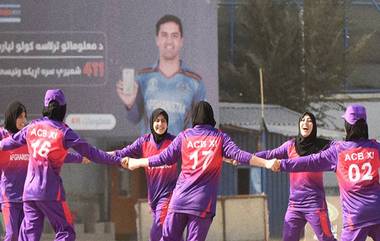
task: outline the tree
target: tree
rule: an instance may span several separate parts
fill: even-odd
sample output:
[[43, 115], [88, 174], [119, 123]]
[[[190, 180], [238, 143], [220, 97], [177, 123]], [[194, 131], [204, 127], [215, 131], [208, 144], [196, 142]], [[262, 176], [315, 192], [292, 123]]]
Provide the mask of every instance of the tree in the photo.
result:
[[305, 32], [305, 87], [304, 92], [307, 103], [318, 101], [323, 97], [339, 91], [342, 89], [346, 74], [344, 67], [344, 60], [345, 52], [344, 41], [345, 7], [345, 0], [304, 0], [305, 10]]
[[[277, 1], [271, 0], [254, 0], [245, 2], [237, 8], [236, 39], [236, 59], [232, 64], [220, 54], [220, 85], [221, 101], [228, 101], [259, 102], [259, 77], [258, 70], [261, 66], [264, 70], [264, 90], [266, 103], [282, 105], [294, 110], [303, 111], [313, 102], [338, 90], [341, 86], [345, 77], [343, 65], [344, 61], [343, 31], [344, 21], [344, 1], [334, 0], [305, 0], [304, 8], [290, 0]], [[224, 51], [227, 47], [221, 43], [220, 52]]]

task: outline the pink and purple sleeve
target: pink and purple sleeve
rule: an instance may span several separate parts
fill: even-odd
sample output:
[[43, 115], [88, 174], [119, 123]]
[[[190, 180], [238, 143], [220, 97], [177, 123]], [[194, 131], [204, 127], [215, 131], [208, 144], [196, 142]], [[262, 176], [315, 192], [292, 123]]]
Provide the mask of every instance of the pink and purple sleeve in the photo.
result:
[[[8, 165], [7, 161], [1, 158], [0, 161], [0, 172]], [[4, 129], [0, 129], [0, 141], [4, 139], [5, 137], [6, 139], [7, 133]], [[0, 144], [1, 146], [1, 141]]]
[[120, 150], [115, 151], [115, 156], [122, 157], [126, 157], [126, 156], [134, 158], [141, 158], [142, 154], [142, 147], [144, 136], [140, 137], [136, 140], [136, 141], [131, 144]]
[[12, 138], [7, 138], [1, 141], [0, 144], [0, 150], [9, 150], [14, 149], [26, 144], [26, 134], [28, 129], [28, 125], [21, 130], [15, 134], [10, 137]]
[[181, 159], [181, 148], [183, 135], [181, 132], [166, 149], [159, 154], [153, 156], [148, 158], [150, 167], [168, 165], [172, 165], [176, 163], [177, 163], [177, 161]]
[[283, 159], [288, 158], [288, 151], [289, 147], [292, 143], [292, 141], [287, 141], [280, 146], [280, 147], [270, 150], [262, 151], [255, 153], [255, 156], [266, 159], [274, 159], [272, 158]]
[[64, 160], [64, 163], [82, 163], [83, 159], [83, 156], [77, 153], [69, 152]]
[[89, 144], [84, 140], [81, 139], [74, 131], [69, 128], [68, 128], [65, 133], [64, 144], [66, 148], [71, 148], [73, 149], [81, 155], [86, 157], [92, 161], [93, 162], [101, 164], [118, 165], [122, 164], [121, 163], [121, 157], [114, 156], [110, 155], [105, 152], [94, 147]]
[[1, 128], [0, 131], [0, 140], [4, 139], [7, 135], [7, 131], [5, 129]]
[[337, 161], [338, 160], [336, 146], [332, 145], [327, 149], [318, 153], [300, 157], [292, 159], [281, 159], [281, 171], [292, 172], [311, 172], [332, 171], [336, 171]]
[[222, 149], [223, 153], [223, 157], [224, 157], [235, 160], [239, 162], [239, 164], [248, 165], [249, 165], [249, 162], [252, 157], [252, 154], [245, 151], [242, 151], [232, 140], [227, 134], [223, 133], [222, 139], [223, 143]]

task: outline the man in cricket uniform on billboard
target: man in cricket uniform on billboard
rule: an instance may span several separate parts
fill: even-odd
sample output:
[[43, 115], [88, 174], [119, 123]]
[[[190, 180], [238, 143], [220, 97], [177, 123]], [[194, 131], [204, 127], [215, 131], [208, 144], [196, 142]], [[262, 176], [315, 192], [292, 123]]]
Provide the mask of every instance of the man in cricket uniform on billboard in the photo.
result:
[[191, 126], [191, 112], [194, 104], [201, 100], [205, 100], [206, 93], [204, 83], [199, 75], [189, 70], [180, 59], [180, 52], [183, 45], [183, 30], [181, 20], [177, 17], [173, 15], [165, 15], [156, 22], [156, 42], [159, 52], [159, 59], [153, 66], [143, 69], [139, 72], [134, 80], [123, 79], [117, 83], [117, 91], [118, 95], [125, 105], [128, 112], [126, 117], [135, 124], [141, 121], [141, 130], [142, 134], [150, 132], [149, 121], [149, 117], [154, 109], [161, 108], [165, 109], [168, 113], [170, 119], [169, 132], [176, 135], [181, 131]]

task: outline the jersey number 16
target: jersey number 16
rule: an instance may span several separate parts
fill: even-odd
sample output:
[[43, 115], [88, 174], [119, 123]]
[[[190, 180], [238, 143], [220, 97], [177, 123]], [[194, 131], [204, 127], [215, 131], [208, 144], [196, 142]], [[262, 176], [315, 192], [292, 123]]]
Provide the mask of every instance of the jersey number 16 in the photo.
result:
[[37, 156], [37, 154], [42, 157], [45, 158], [47, 158], [50, 151], [51, 145], [52, 144], [48, 141], [44, 140], [39, 140], [39, 139], [31, 143], [31, 146], [33, 150], [33, 154], [32, 155], [35, 159]]

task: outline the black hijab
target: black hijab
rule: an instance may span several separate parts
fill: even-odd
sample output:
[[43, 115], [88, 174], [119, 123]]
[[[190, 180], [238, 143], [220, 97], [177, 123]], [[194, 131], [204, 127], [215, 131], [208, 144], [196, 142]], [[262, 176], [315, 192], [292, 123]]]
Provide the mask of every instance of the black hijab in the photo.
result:
[[368, 126], [365, 120], [364, 119], [360, 119], [353, 125], [349, 124], [346, 120], [345, 123], [346, 137], [346, 141], [353, 141], [361, 139], [368, 139]]
[[62, 105], [60, 105], [57, 101], [53, 100], [54, 101], [50, 101], [47, 107], [43, 107], [42, 114], [44, 116], [48, 117], [49, 119], [61, 122], [63, 122], [64, 118], [66, 114], [66, 104]]
[[[311, 113], [310, 112], [306, 112], [301, 115], [301, 116], [298, 122], [298, 127], [299, 131], [295, 141], [295, 145], [296, 151], [299, 156], [304, 156], [309, 155], [315, 153], [317, 153], [323, 149], [330, 141], [325, 139], [319, 138], [317, 136], [317, 127], [316, 120], [315, 116]], [[301, 119], [306, 115], [310, 116], [311, 119], [313, 124], [313, 128], [309, 136], [305, 137], [304, 138], [301, 134], [300, 125]]]
[[20, 130], [17, 129], [16, 122], [17, 119], [24, 111], [26, 115], [26, 109], [24, 105], [20, 102], [19, 101], [15, 101], [11, 103], [10, 103], [7, 108], [5, 114], [4, 128], [10, 132], [12, 133], [16, 133]]
[[200, 101], [194, 106], [192, 116], [192, 125], [193, 127], [200, 124], [205, 124], [210, 125], [213, 127], [215, 127], [216, 123], [215, 121], [212, 107], [208, 102], [204, 101]]
[[166, 130], [163, 134], [157, 134], [154, 130], [153, 126], [154, 122], [158, 117], [159, 115], [163, 115], [168, 125], [169, 123], [169, 119], [168, 115], [166, 111], [160, 108], [156, 108], [152, 113], [150, 122], [150, 126], [151, 132], [153, 136], [155, 143], [157, 144], [161, 143], [161, 142], [164, 138], [167, 133], [168, 129], [168, 126]]

